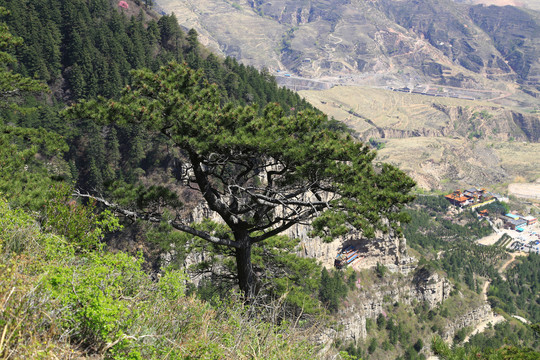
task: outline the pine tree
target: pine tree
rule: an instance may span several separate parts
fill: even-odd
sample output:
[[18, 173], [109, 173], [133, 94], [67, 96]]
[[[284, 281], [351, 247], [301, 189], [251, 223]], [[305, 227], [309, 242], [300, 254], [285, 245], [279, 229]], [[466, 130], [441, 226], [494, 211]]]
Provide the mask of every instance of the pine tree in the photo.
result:
[[[400, 223], [408, 218], [400, 209], [414, 197], [407, 194], [414, 185], [413, 181], [397, 168], [383, 163], [378, 169], [372, 164], [375, 154], [366, 146], [353, 140], [349, 135], [329, 129], [327, 118], [312, 112], [299, 112], [290, 118], [276, 105], [269, 105], [259, 117], [257, 107], [237, 107], [231, 104], [222, 105], [222, 96], [216, 88], [203, 80], [201, 75], [176, 63], [171, 63], [154, 74], [145, 69], [133, 72], [134, 83], [124, 91], [121, 98], [104, 103], [89, 101], [71, 109], [67, 114], [101, 120], [105, 118], [120, 124], [135, 124], [149, 134], [160, 134], [178, 149], [186, 154], [192, 173], [187, 179], [193, 189], [198, 189], [211, 210], [219, 214], [230, 231], [226, 237], [198, 230], [189, 225], [170, 220], [171, 226], [213, 243], [234, 249], [237, 267], [239, 285], [247, 298], [255, 296], [257, 282], [251, 259], [252, 247], [300, 223], [312, 220], [313, 232], [327, 242], [347, 233], [353, 228], [361, 229], [365, 236], [373, 237], [376, 229], [400, 231]], [[348, 289], [344, 283], [341, 291]]]

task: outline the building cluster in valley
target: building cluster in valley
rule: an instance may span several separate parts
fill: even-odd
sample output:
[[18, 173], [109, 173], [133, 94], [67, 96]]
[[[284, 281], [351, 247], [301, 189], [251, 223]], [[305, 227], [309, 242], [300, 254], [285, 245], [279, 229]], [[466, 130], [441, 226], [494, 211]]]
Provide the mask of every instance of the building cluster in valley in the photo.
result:
[[[483, 188], [479, 189], [475, 188], [471, 188], [463, 191], [457, 190], [445, 197], [450, 203], [458, 207], [463, 208], [474, 209], [491, 203], [495, 201], [505, 202], [509, 199], [499, 194], [490, 192]], [[505, 228], [522, 232], [524, 231], [524, 227], [536, 223], [537, 219], [532, 216], [525, 216], [515, 213], [509, 213], [499, 217], [503, 222]], [[478, 212], [478, 216], [487, 218], [489, 215], [488, 210], [482, 210]]]
[[444, 197], [452, 204], [458, 207], [463, 208], [467, 207], [473, 209], [493, 202], [497, 200], [500, 201], [507, 201], [508, 199], [498, 194], [490, 192], [483, 188], [479, 189], [475, 188], [471, 188], [463, 191], [457, 190], [450, 194]]
[[525, 230], [524, 226], [532, 225], [536, 223], [537, 219], [532, 216], [525, 216], [515, 213], [509, 213], [501, 217], [505, 222], [506, 228], [520, 232], [522, 232]]
[[[516, 241], [512, 243], [508, 242], [509, 247], [515, 250], [519, 250], [540, 253], [540, 234], [533, 230], [538, 227], [537, 220], [534, 216], [528, 215], [522, 215], [515, 211], [504, 214], [490, 214], [487, 209], [477, 211], [479, 217], [489, 219], [494, 227], [500, 229], [505, 229], [504, 232]], [[474, 209], [491, 203], [495, 201], [507, 202], [508, 198], [495, 193], [490, 192], [482, 188], [480, 189], [473, 188], [462, 191], [458, 189], [445, 197], [450, 203], [460, 208]], [[501, 234], [504, 230], [497, 230]]]

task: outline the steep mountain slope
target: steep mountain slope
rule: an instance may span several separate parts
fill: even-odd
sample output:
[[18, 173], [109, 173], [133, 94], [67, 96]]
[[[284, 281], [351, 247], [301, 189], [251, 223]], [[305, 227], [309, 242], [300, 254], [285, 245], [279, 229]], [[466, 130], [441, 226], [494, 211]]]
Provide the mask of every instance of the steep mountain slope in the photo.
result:
[[364, 1], [358, 0], [276, 1], [252, 0], [228, 1], [206, 0], [196, 2], [187, 0], [160, 0], [159, 4], [167, 11], [174, 11], [183, 25], [195, 28], [205, 35], [208, 44], [225, 54], [234, 56], [247, 63], [276, 70], [286, 70], [300, 76], [315, 78], [328, 77], [345, 79], [350, 83], [401, 85], [428, 83], [474, 88], [507, 88], [508, 83], [518, 82], [529, 87], [529, 91], [537, 92], [538, 79], [535, 75], [539, 66], [538, 53], [540, 46], [540, 13], [525, 8], [472, 5], [450, 0], [384, 0]]

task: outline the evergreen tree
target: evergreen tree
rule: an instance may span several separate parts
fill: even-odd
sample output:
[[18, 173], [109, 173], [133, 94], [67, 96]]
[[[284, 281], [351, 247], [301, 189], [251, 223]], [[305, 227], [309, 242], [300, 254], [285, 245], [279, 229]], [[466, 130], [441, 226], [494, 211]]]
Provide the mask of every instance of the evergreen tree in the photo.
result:
[[[14, 102], [24, 94], [33, 93], [39, 93], [47, 90], [47, 87], [42, 83], [15, 73], [7, 67], [8, 65], [16, 63], [15, 57], [8, 53], [7, 50], [22, 43], [22, 39], [14, 36], [10, 33], [6, 22], [0, 22], [0, 108], [6, 106], [17, 107]], [[0, 18], [6, 17], [10, 13], [4, 8], [0, 6]]]
[[[299, 112], [293, 117], [287, 117], [277, 105], [269, 105], [260, 117], [256, 107], [238, 107], [231, 104], [222, 105], [222, 97], [215, 86], [211, 86], [197, 73], [179, 64], [171, 63], [154, 74], [146, 70], [133, 72], [134, 81], [118, 101], [99, 102], [93, 101], [85, 102], [69, 111], [70, 115], [124, 123], [138, 124], [151, 134], [158, 133], [185, 154], [191, 170], [185, 180], [194, 189], [198, 189], [210, 208], [220, 216], [229, 229], [227, 237], [199, 230], [177, 220], [168, 221], [172, 226], [208, 241], [234, 249], [240, 287], [248, 299], [255, 295], [257, 282], [251, 259], [252, 247], [300, 223], [312, 220], [313, 235], [319, 235], [326, 241], [347, 233], [353, 228], [361, 229], [365, 236], [373, 237], [376, 229], [400, 231], [399, 223], [408, 219], [401, 211], [402, 206], [414, 198], [408, 193], [414, 185], [413, 181], [397, 168], [384, 163], [378, 169], [372, 164], [375, 154], [366, 146], [353, 140], [349, 135], [328, 129], [326, 118], [311, 112]], [[158, 221], [155, 215], [141, 217]]]
[[[63, 162], [57, 157], [61, 152], [66, 150], [65, 143], [55, 135], [42, 130], [23, 128], [4, 124], [4, 120], [0, 117], [0, 192], [19, 205], [36, 208], [44, 203], [46, 195], [46, 190], [52, 183], [51, 176], [62, 176], [61, 168]], [[4, 22], [0, 22], [0, 107], [14, 109], [19, 112], [25, 110], [18, 106], [17, 101], [21, 96], [30, 93], [37, 93], [47, 90], [45, 85], [35, 80], [13, 73], [6, 65], [16, 63], [15, 58], [4, 51], [10, 47], [21, 44], [21, 39], [11, 35], [7, 26]], [[51, 163], [59, 167], [55, 170], [47, 169], [41, 162], [36, 159], [38, 152]], [[0, 16], [4, 17], [10, 13], [0, 6]]]

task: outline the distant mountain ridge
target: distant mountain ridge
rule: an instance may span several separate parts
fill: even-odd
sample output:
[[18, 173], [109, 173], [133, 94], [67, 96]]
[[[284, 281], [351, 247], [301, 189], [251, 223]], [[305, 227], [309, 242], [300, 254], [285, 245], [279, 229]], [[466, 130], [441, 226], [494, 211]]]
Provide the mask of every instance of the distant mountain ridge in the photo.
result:
[[[284, 71], [307, 78], [346, 78], [353, 83], [399, 86], [427, 83], [445, 86], [506, 89], [516, 84], [533, 96], [540, 96], [540, 12], [527, 8], [474, 5], [468, 0], [322, 0], [312, 1], [272, 0], [241, 0], [233, 1], [203, 0], [199, 1], [181, 0], [158, 0], [159, 5], [169, 12], [174, 12], [183, 26], [196, 28], [208, 45], [224, 54], [234, 56], [243, 62], [254, 66]], [[535, 4], [522, 0], [523, 5]]]

